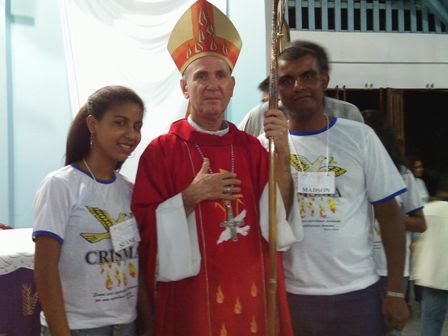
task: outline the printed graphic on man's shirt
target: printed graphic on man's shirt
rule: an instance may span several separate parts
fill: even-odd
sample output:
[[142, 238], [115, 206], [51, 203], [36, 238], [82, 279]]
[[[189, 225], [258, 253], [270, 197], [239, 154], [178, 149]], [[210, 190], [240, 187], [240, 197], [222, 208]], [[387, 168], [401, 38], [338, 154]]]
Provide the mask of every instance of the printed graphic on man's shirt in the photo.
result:
[[[312, 222], [314, 226], [325, 226], [325, 221], [328, 217], [337, 213], [337, 204], [336, 199], [340, 197], [340, 192], [336, 186], [334, 194], [322, 194], [302, 193], [298, 192], [299, 206], [300, 217], [304, 220], [304, 226], [307, 226], [306, 222]], [[291, 154], [291, 165], [299, 172], [333, 172], [336, 178], [346, 173], [346, 169], [338, 165], [338, 163], [334, 157], [330, 156], [328, 160], [325, 156], [321, 155], [314, 159], [309, 159], [302, 155]], [[328, 225], [332, 226], [333, 224]]]

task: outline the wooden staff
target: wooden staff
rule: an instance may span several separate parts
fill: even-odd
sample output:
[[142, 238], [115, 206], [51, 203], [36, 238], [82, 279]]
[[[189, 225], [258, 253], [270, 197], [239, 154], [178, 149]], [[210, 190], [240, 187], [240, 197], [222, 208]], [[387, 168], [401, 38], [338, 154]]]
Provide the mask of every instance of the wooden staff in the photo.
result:
[[[276, 200], [277, 194], [275, 164], [275, 148], [273, 139], [269, 137], [269, 268], [268, 291], [268, 318], [269, 336], [275, 336], [277, 331], [276, 320], [277, 322], [277, 231]], [[273, 0], [272, 13], [272, 27], [270, 67], [269, 84], [269, 110], [278, 109], [278, 60], [280, 35], [282, 23], [283, 11], [282, 0]]]

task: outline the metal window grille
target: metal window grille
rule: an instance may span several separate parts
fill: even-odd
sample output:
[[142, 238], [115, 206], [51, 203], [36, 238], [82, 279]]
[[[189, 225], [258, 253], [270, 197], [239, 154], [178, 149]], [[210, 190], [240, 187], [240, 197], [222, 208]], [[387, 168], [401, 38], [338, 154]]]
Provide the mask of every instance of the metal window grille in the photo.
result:
[[286, 9], [286, 15], [291, 29], [307, 31], [365, 32], [391, 32], [414, 33], [435, 33], [444, 34], [448, 33], [448, 25], [443, 16], [439, 15], [424, 1], [412, 0], [408, 1], [402, 0], [363, 0], [359, 1], [353, 0], [288, 0], [288, 5]]

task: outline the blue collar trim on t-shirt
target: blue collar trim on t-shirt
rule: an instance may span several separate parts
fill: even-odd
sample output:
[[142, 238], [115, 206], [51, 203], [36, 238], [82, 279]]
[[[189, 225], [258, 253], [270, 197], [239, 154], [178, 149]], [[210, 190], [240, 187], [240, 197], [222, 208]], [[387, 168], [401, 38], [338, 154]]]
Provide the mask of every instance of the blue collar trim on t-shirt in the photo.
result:
[[[87, 171], [83, 169], [78, 165], [76, 163], [72, 163], [69, 165], [76, 169], [93, 179], [93, 176]], [[105, 184], [109, 184], [113, 183], [116, 179], [116, 175], [114, 174], [112, 178], [108, 180], [104, 180], [96, 178], [96, 180], [98, 183]]]
[[[291, 130], [288, 132], [292, 135], [301, 136], [306, 136], [315, 135], [327, 131], [327, 127], [325, 127], [323, 128], [318, 130], [308, 131], [295, 131]], [[328, 129], [332, 128], [335, 123], [336, 123], [337, 119], [336, 117], [329, 117], [329, 122]]]

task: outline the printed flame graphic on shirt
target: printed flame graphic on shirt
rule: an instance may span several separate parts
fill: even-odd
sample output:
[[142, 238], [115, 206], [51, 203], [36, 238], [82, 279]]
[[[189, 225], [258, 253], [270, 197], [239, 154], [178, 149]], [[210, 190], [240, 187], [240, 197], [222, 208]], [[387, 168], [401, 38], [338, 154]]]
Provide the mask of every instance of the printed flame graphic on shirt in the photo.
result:
[[[88, 263], [98, 265], [99, 270], [99, 274], [103, 276], [105, 288], [109, 290], [127, 286], [129, 279], [128, 277], [137, 278], [137, 267], [132, 259], [136, 257], [137, 251], [135, 247], [130, 247], [121, 251], [117, 252], [113, 250], [107, 251], [92, 251], [88, 252], [85, 258]], [[128, 219], [129, 215], [125, 213], [120, 213], [116, 219], [115, 219], [106, 211], [99, 208], [86, 206], [87, 210], [99, 223], [106, 231], [93, 233], [81, 233], [80, 235], [91, 244], [95, 244], [111, 237], [110, 231], [110, 227], [120, 223]]]
[[[337, 211], [337, 205], [334, 199], [335, 195], [304, 194], [300, 193], [298, 194], [299, 202], [299, 210], [301, 218], [309, 217], [312, 218], [327, 218], [329, 214], [335, 214]], [[291, 154], [290, 161], [292, 167], [299, 172], [328, 172], [334, 172], [336, 178], [346, 173], [347, 170], [337, 165], [337, 161], [332, 156], [327, 159], [327, 157], [320, 155], [315, 160], [311, 160], [302, 155]]]

